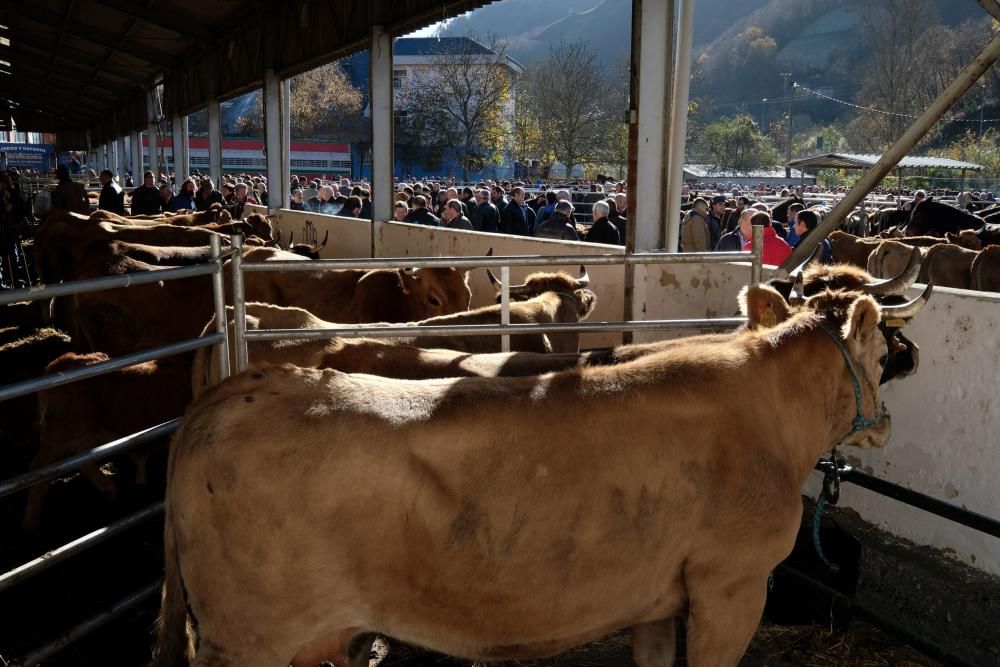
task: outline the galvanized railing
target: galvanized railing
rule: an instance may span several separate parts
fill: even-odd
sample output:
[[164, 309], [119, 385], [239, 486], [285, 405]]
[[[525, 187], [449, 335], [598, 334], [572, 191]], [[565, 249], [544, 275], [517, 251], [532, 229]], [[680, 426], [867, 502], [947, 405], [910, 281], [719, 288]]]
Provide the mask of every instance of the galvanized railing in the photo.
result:
[[[719, 318], [672, 320], [642, 320], [540, 324], [510, 324], [510, 267], [564, 266], [571, 265], [700, 264], [751, 261], [749, 284], [759, 283], [762, 275], [763, 227], [754, 226], [751, 252], [664, 253], [660, 252], [596, 255], [441, 257], [291, 261], [243, 262], [240, 254], [241, 240], [234, 236], [232, 265], [234, 322], [233, 335], [237, 373], [246, 370], [248, 363], [247, 342], [289, 339], [319, 339], [337, 336], [351, 337], [447, 336], [501, 335], [501, 351], [510, 351], [510, 335], [529, 333], [592, 332], [706, 329], [735, 327], [745, 322], [745, 318]], [[244, 272], [308, 271], [356, 269], [437, 268], [472, 268], [501, 266], [501, 315], [499, 324], [434, 326], [399, 325], [395, 326], [348, 326], [302, 330], [294, 329], [246, 329], [246, 297], [244, 287]]]
[[[171, 280], [211, 275], [216, 327], [213, 333], [196, 338], [180, 341], [71, 370], [52, 374], [0, 387], [0, 401], [7, 400], [119, 370], [139, 363], [183, 353], [207, 346], [215, 346], [222, 379], [229, 376], [228, 335], [225, 308], [223, 265], [229, 253], [222, 253], [219, 235], [210, 239], [211, 261], [206, 264], [181, 267], [35, 287], [0, 293], [0, 305], [116, 289]], [[68, 458], [0, 482], [0, 498], [9, 495], [127, 451], [174, 432], [181, 425], [179, 417]], [[161, 501], [49, 551], [0, 575], [0, 593], [74, 556], [163, 513], [165, 504]], [[26, 667], [38, 664], [63, 648], [125, 612], [157, 591], [160, 583], [154, 582], [116, 603], [110, 608], [86, 620], [23, 658], [10, 664]]]

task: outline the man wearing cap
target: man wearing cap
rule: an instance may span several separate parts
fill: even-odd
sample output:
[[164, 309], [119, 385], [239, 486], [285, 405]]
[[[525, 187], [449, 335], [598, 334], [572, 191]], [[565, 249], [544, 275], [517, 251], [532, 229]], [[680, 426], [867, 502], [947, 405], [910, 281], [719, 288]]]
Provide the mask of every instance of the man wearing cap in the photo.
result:
[[709, 248], [715, 248], [719, 241], [721, 236], [722, 224], [722, 219], [725, 214], [727, 198], [723, 195], [715, 195], [711, 200], [708, 214], [707, 223], [710, 235], [710, 243]]

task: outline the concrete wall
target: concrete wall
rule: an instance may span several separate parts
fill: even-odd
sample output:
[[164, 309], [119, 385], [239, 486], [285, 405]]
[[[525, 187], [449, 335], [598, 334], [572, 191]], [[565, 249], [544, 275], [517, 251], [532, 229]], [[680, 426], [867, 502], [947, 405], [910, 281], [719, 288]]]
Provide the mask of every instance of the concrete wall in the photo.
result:
[[[1000, 295], [939, 287], [921, 313], [907, 326], [906, 334], [920, 346], [920, 368], [916, 375], [884, 386], [881, 395], [893, 418], [891, 441], [884, 450], [843, 450], [851, 463], [871, 474], [987, 516], [1000, 517], [1000, 485], [996, 480], [1000, 467], [1000, 447], [996, 438], [1000, 422], [1000, 405], [996, 377], [1000, 362]], [[898, 536], [951, 552], [956, 558], [992, 574], [1000, 575], [1000, 544], [996, 539], [847, 483], [842, 487], [841, 504], [856, 509], [866, 520]], [[807, 485], [814, 497], [819, 492], [819, 474]]]
[[[995, 479], [1000, 467], [1000, 445], [995, 444], [1000, 420], [1000, 402], [995, 379], [1000, 360], [1000, 295], [938, 288], [929, 303], [907, 328], [906, 334], [920, 346], [920, 369], [917, 375], [887, 384], [881, 395], [893, 417], [893, 436], [886, 449], [875, 451], [846, 449], [842, 452], [855, 465], [876, 476], [992, 517], [1000, 517], [1000, 486]], [[724, 317], [737, 313], [737, 293], [749, 280], [749, 263], [636, 267], [636, 290], [644, 307], [636, 319]], [[996, 539], [846, 483], [842, 487], [841, 506], [853, 508], [870, 522], [898, 536], [952, 552], [956, 558], [985, 571], [1000, 575], [1000, 551]], [[426, 227], [401, 223], [375, 223], [376, 256], [482, 255], [492, 245], [495, 255], [541, 254], [603, 254], [621, 249], [583, 243], [568, 243]], [[283, 235], [294, 229], [297, 237], [308, 219], [321, 237], [328, 227], [332, 234], [324, 258], [370, 256], [371, 222], [282, 210], [276, 218]], [[624, 267], [591, 267], [590, 272], [599, 301], [593, 320], [618, 320], [623, 318]], [[482, 269], [470, 275], [474, 306], [494, 303], [494, 293]], [[583, 346], [612, 345], [620, 339], [618, 335], [584, 335]], [[641, 341], [686, 334], [652, 332], [636, 336]], [[819, 490], [818, 474], [808, 483], [805, 491], [815, 497]], [[512, 269], [514, 280], [523, 278], [528, 269]], [[914, 297], [923, 289], [919, 286], [910, 291]]]

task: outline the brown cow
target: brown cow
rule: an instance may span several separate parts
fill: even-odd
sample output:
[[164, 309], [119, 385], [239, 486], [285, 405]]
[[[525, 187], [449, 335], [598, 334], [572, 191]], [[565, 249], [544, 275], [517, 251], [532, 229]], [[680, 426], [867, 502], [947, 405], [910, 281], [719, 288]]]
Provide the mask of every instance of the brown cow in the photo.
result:
[[868, 258], [872, 251], [876, 249], [881, 241], [877, 239], [862, 238], [838, 230], [831, 233], [828, 238], [831, 245], [832, 254], [834, 262], [851, 264], [863, 269], [867, 267]]
[[[191, 397], [189, 377], [190, 354], [132, 366], [122, 370], [49, 389], [38, 393], [39, 431], [39, 449], [29, 468], [36, 469], [111, 441], [181, 416]], [[40, 527], [43, 504], [49, 485], [43, 482], [30, 488], [22, 528], [28, 533], [37, 533]], [[48, 365], [46, 374], [63, 372], [109, 360], [108, 355], [101, 353], [81, 355], [67, 352]], [[101, 472], [96, 463], [80, 468], [90, 481], [105, 494], [112, 496], [116, 490], [112, 480]], [[145, 483], [145, 462], [148, 454], [135, 454], [137, 484]]]
[[971, 288], [983, 291], [1000, 292], [1000, 245], [992, 245], [985, 248], [978, 254], [971, 267]]
[[125, 224], [143, 224], [153, 222], [160, 224], [169, 224], [181, 226], [199, 226], [211, 223], [217, 223], [224, 224], [232, 221], [231, 214], [220, 206], [216, 205], [204, 211], [181, 214], [164, 214], [153, 216], [123, 216], [101, 209], [93, 212], [90, 216], [91, 221], [107, 221]]
[[[466, 378], [417, 382], [292, 367], [261, 366], [226, 381], [193, 404], [175, 440], [169, 463], [165, 536], [166, 570], [157, 665], [183, 664], [188, 610], [201, 638], [195, 664], [285, 665], [306, 644], [321, 640], [338, 667], [367, 664], [371, 633], [380, 633], [456, 656], [485, 661], [546, 657], [625, 627], [633, 627], [634, 656], [640, 667], [673, 664], [675, 616], [688, 615], [687, 652], [692, 665], [736, 665], [760, 621], [770, 572], [791, 550], [801, 522], [801, 488], [818, 457], [836, 444], [879, 448], [889, 440], [889, 418], [882, 413], [875, 376], [886, 353], [878, 306], [871, 297], [841, 291], [812, 297], [799, 315], [770, 287], [753, 287], [745, 298], [750, 319], [791, 317], [772, 332], [743, 331], [726, 346], [683, 345], [627, 363], [524, 378]], [[751, 386], [757, 405], [780, 403], [789, 394], [809, 395], [826, 409], [774, 426], [771, 418], [751, 411], [734, 423], [729, 406], [711, 397], [745, 393]], [[626, 433], [628, 446], [610, 446]]]
[[918, 280], [923, 283], [932, 283], [938, 286], [965, 289], [971, 289], [971, 266], [979, 253], [953, 244], [940, 244], [927, 249]]
[[[478, 376], [488, 377], [533, 375], [584, 365], [615, 362], [614, 353], [547, 353], [521, 352], [476, 354], [448, 349], [427, 349], [401, 344], [392, 339], [346, 338], [335, 337], [326, 339], [307, 339], [252, 342], [248, 344], [248, 357], [255, 363], [290, 363], [297, 366], [336, 369], [345, 372], [360, 372], [403, 379], [421, 379]], [[247, 307], [247, 329], [304, 329], [333, 327], [338, 325], [320, 320], [303, 309], [251, 303]], [[219, 381], [217, 359], [213, 350], [203, 348], [196, 351], [192, 375], [192, 392], [195, 399]], [[214, 331], [214, 317], [205, 328], [206, 334]], [[231, 365], [235, 368], [235, 359], [230, 358]], [[227, 308], [230, 318], [233, 309]]]
[[905, 243], [900, 239], [882, 241], [878, 246], [869, 256], [867, 264], [867, 271], [873, 278], [886, 278], [898, 275], [907, 269], [912, 262], [919, 261], [921, 256], [926, 254], [927, 248], [918, 248], [916, 254], [914, 251], [915, 247]]
[[[471, 300], [467, 271], [450, 268], [433, 268], [410, 270], [337, 270], [276, 272], [246, 272], [245, 277], [245, 291], [247, 300], [304, 308], [321, 319], [339, 323], [415, 321], [467, 310]], [[243, 261], [247, 263], [274, 261], [307, 261], [302, 256], [275, 248], [255, 248], [244, 252]]]

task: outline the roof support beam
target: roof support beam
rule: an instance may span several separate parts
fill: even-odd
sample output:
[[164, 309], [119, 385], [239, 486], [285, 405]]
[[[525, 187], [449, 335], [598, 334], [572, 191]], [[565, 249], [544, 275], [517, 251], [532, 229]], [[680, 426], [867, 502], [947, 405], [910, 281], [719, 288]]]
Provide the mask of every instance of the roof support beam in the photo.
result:
[[193, 16], [188, 19], [148, 8], [129, 0], [90, 0], [91, 2], [151, 25], [171, 31], [187, 39], [203, 42], [209, 42], [214, 41], [215, 35], [210, 31], [201, 27], [197, 22], [197, 17]]
[[7, 9], [8, 14], [18, 18], [17, 28], [25, 28], [23, 21], [28, 21], [95, 44], [103, 48], [111, 50], [152, 65], [169, 69], [172, 65], [172, 59], [170, 55], [156, 50], [148, 44], [144, 44], [137, 41], [119, 40], [117, 36], [104, 30], [70, 23], [64, 29], [60, 20], [41, 12], [36, 13], [24, 10], [19, 4]]
[[33, 100], [32, 104], [40, 104], [44, 109], [47, 105], [46, 100], [63, 101], [70, 105], [74, 105], [83, 112], [88, 114], [88, 109], [80, 109], [85, 106], [91, 110], [103, 110], [109, 105], [109, 101], [102, 102], [88, 96], [75, 96], [71, 93], [60, 89], [55, 89], [47, 91], [39, 91], [33, 79], [22, 77], [16, 74], [2, 75], [0, 83], [18, 83], [12, 90], [0, 84], [0, 94], [13, 101], [28, 100]]
[[68, 82], [75, 88], [74, 94], [90, 97], [97, 100], [108, 102], [113, 101], [107, 97], [101, 97], [89, 94], [85, 90], [92, 89], [104, 92], [111, 96], [121, 96], [127, 94], [131, 90], [113, 87], [103, 83], [82, 83], [79, 78], [58, 72], [54, 69], [48, 70], [33, 63], [19, 59], [9, 60], [14, 65], [13, 70], [17, 72], [32, 72], [41, 75], [48, 75], [50, 78]]
[[[112, 76], [126, 82], [138, 85], [135, 71], [124, 67], [113, 65], [101, 65], [96, 59], [88, 58], [74, 53], [73, 57], [56, 55], [60, 66], [89, 74], [93, 72], [95, 68], [100, 68], [102, 74]], [[18, 53], [30, 58], [46, 57], [53, 55], [51, 46], [35, 40], [31, 34], [21, 33], [14, 44], [18, 46], [16, 50], [10, 46], [0, 45], [0, 57], [9, 60], [4, 54], [13, 54]]]

